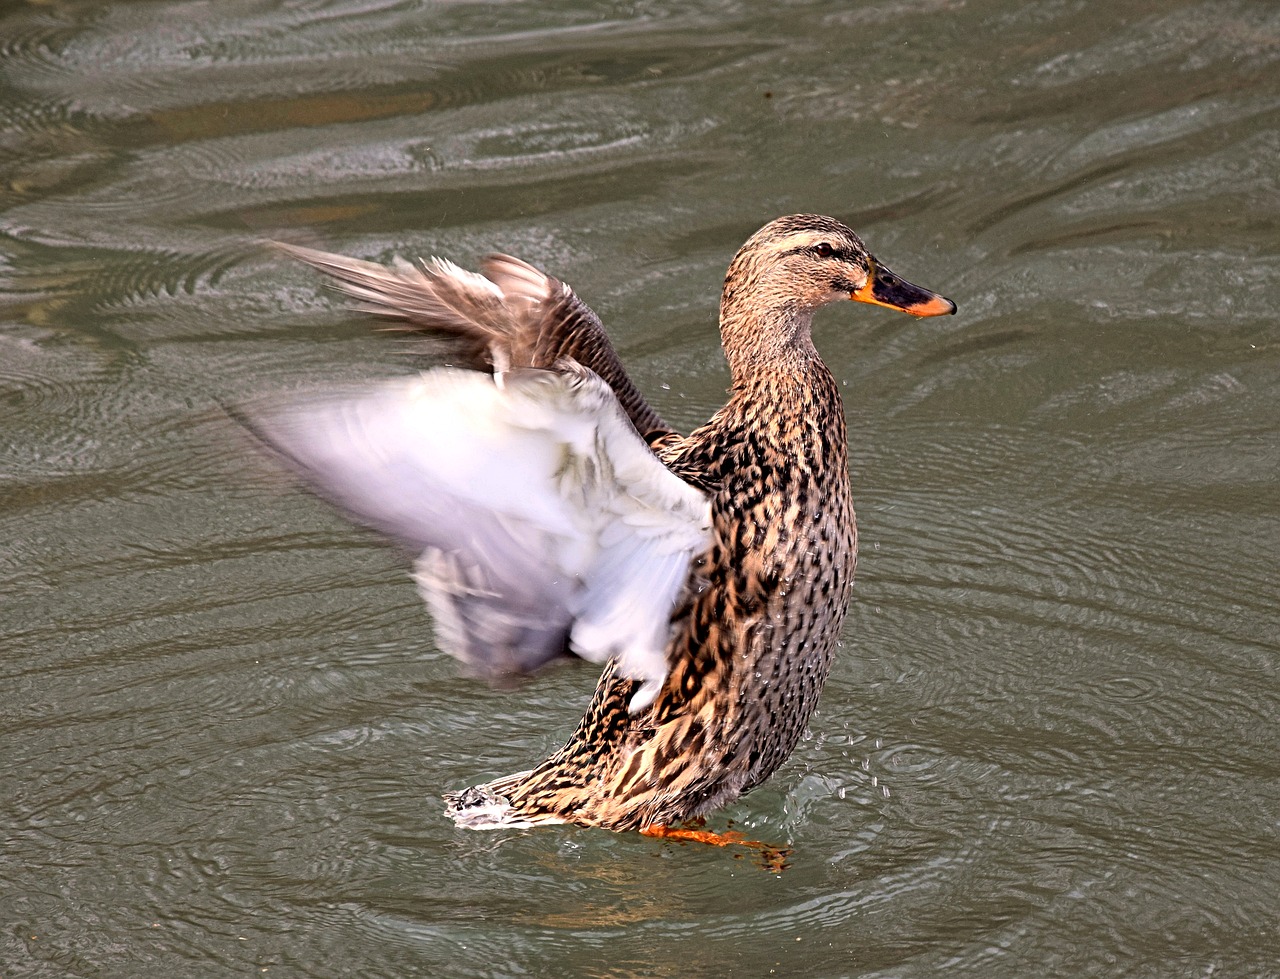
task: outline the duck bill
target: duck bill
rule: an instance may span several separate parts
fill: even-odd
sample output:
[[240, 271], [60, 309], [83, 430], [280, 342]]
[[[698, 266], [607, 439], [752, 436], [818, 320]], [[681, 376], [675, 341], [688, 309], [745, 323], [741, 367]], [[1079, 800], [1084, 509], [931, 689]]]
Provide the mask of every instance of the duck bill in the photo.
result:
[[850, 299], [896, 310], [921, 317], [951, 314], [956, 313], [956, 304], [938, 294], [906, 281], [885, 267], [874, 264], [865, 284], [851, 293]]

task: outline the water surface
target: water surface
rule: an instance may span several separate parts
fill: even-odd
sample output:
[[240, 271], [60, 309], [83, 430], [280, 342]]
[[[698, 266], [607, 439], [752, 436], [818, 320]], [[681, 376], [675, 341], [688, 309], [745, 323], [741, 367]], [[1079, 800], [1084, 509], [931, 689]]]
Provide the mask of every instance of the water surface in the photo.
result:
[[[8, 5], [0, 20], [0, 713], [6, 764], [0, 774], [0, 971], [7, 976], [344, 975], [1279, 976], [1280, 458], [1280, 10], [1271, 2], [1060, 2], [685, 3], [492, 5], [389, 2], [52, 2]], [[441, 813], [440, 793], [528, 765], [569, 732], [594, 683], [590, 669], [565, 669], [511, 694], [467, 682], [437, 650], [400, 557], [272, 474], [228, 440], [219, 406], [266, 394], [410, 371], [403, 345], [371, 333], [307, 272], [256, 245], [277, 234], [370, 258], [440, 253], [465, 263], [500, 247], [562, 275], [603, 315], [638, 384], [668, 418], [688, 429], [720, 404], [727, 380], [713, 323], [718, 286], [733, 250], [766, 219], [803, 209], [845, 218], [895, 270], [958, 301], [959, 316], [921, 321], [851, 304], [820, 316], [815, 339], [844, 387], [864, 554], [842, 654], [808, 738], [778, 777], [715, 819], [795, 848], [792, 868], [777, 876], [721, 852], [569, 828], [487, 834], [459, 832]]]

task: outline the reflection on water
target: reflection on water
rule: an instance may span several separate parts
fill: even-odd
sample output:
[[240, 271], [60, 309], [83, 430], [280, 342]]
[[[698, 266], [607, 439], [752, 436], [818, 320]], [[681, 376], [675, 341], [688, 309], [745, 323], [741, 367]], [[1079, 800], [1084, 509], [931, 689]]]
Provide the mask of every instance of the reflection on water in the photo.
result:
[[[7, 920], [0, 971], [16, 974], [585, 975], [1254, 975], [1274, 973], [1277, 786], [1280, 343], [1276, 340], [1280, 11], [1263, 1], [1074, 6], [1054, 2], [636, 5], [604, 22], [592, 6], [53, 2], [0, 13], [0, 663], [8, 692], [0, 719], [10, 747], [2, 783]], [[401, 345], [370, 334], [305, 272], [260, 251], [258, 238], [280, 234], [375, 258], [440, 252], [465, 262], [500, 247], [562, 274], [604, 315], [637, 381], [668, 417], [689, 428], [719, 405], [727, 379], [714, 335], [715, 292], [732, 251], [768, 217], [804, 209], [847, 219], [895, 269], [957, 299], [961, 316], [918, 322], [851, 306], [823, 314], [816, 340], [845, 384], [864, 553], [844, 651], [809, 739], [779, 777], [718, 817], [797, 850], [781, 877], [724, 853], [584, 830], [468, 835], [444, 820], [439, 794], [541, 757], [574, 723], [594, 678], [569, 668], [511, 694], [472, 685], [432, 650], [426, 619], [397, 557], [249, 462], [227, 440], [217, 406], [256, 394], [411, 370]]]

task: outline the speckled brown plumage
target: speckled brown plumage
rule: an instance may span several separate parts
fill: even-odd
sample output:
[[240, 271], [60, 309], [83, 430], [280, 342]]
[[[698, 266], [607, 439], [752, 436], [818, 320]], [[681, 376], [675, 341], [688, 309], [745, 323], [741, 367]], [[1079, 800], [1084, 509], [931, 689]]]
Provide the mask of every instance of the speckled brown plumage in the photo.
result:
[[[626, 709], [636, 684], [605, 671], [583, 722], [562, 749], [516, 784], [501, 787], [515, 809], [528, 817], [546, 812], [562, 819], [620, 830], [687, 819], [709, 811], [766, 780], [792, 752], [808, 721], [830, 670], [852, 586], [856, 554], [856, 532], [847, 469], [844, 417], [832, 377], [816, 359], [805, 372], [736, 387], [731, 401], [711, 423], [664, 451], [664, 459], [717, 485], [712, 505], [717, 541], [693, 566], [689, 587], [673, 618], [668, 681], [651, 710], [634, 717]], [[828, 407], [814, 413], [816, 394]]]
[[[708, 812], [764, 781], [788, 758], [802, 734], [830, 671], [851, 593], [857, 550], [843, 408], [836, 381], [813, 345], [809, 325], [816, 310], [840, 298], [853, 298], [925, 316], [955, 311], [950, 302], [903, 281], [876, 263], [855, 234], [836, 220], [814, 215], [792, 215], [762, 227], [739, 251], [727, 273], [720, 309], [721, 337], [733, 377], [730, 398], [709, 422], [686, 437], [672, 431], [631, 384], [594, 314], [558, 281], [543, 308], [529, 310], [521, 325], [471, 336], [484, 362], [553, 368], [568, 356], [609, 383], [634, 426], [670, 470], [710, 496], [712, 533], [705, 551], [691, 560], [687, 580], [670, 617], [664, 682], [651, 705], [631, 711], [638, 684], [607, 665], [586, 714], [563, 746], [535, 768], [448, 796], [452, 816], [468, 826], [565, 822], [624, 830], [682, 821]], [[385, 281], [371, 286], [372, 267], [353, 262], [336, 271], [308, 253], [300, 256], [350, 283], [366, 308], [433, 330], [466, 331], [442, 321], [434, 307], [415, 314]]]

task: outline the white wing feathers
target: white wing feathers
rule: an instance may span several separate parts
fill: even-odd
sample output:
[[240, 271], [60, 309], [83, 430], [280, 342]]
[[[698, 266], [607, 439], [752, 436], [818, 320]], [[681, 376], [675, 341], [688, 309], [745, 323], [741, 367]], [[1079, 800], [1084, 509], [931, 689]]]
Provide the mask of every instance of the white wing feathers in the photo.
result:
[[643, 682], [629, 707], [639, 711], [655, 699], [667, 672], [665, 654], [672, 608], [686, 582], [690, 560], [710, 541], [710, 505], [705, 495], [669, 472], [637, 434], [607, 384], [593, 373], [568, 364], [563, 371], [521, 370], [496, 375], [442, 368], [349, 397], [328, 397], [256, 417], [257, 434], [290, 460], [317, 489], [363, 522], [405, 542], [420, 553], [415, 566], [417, 585], [434, 613], [440, 646], [482, 674], [527, 673], [568, 649], [595, 663], [615, 659], [623, 675]]

